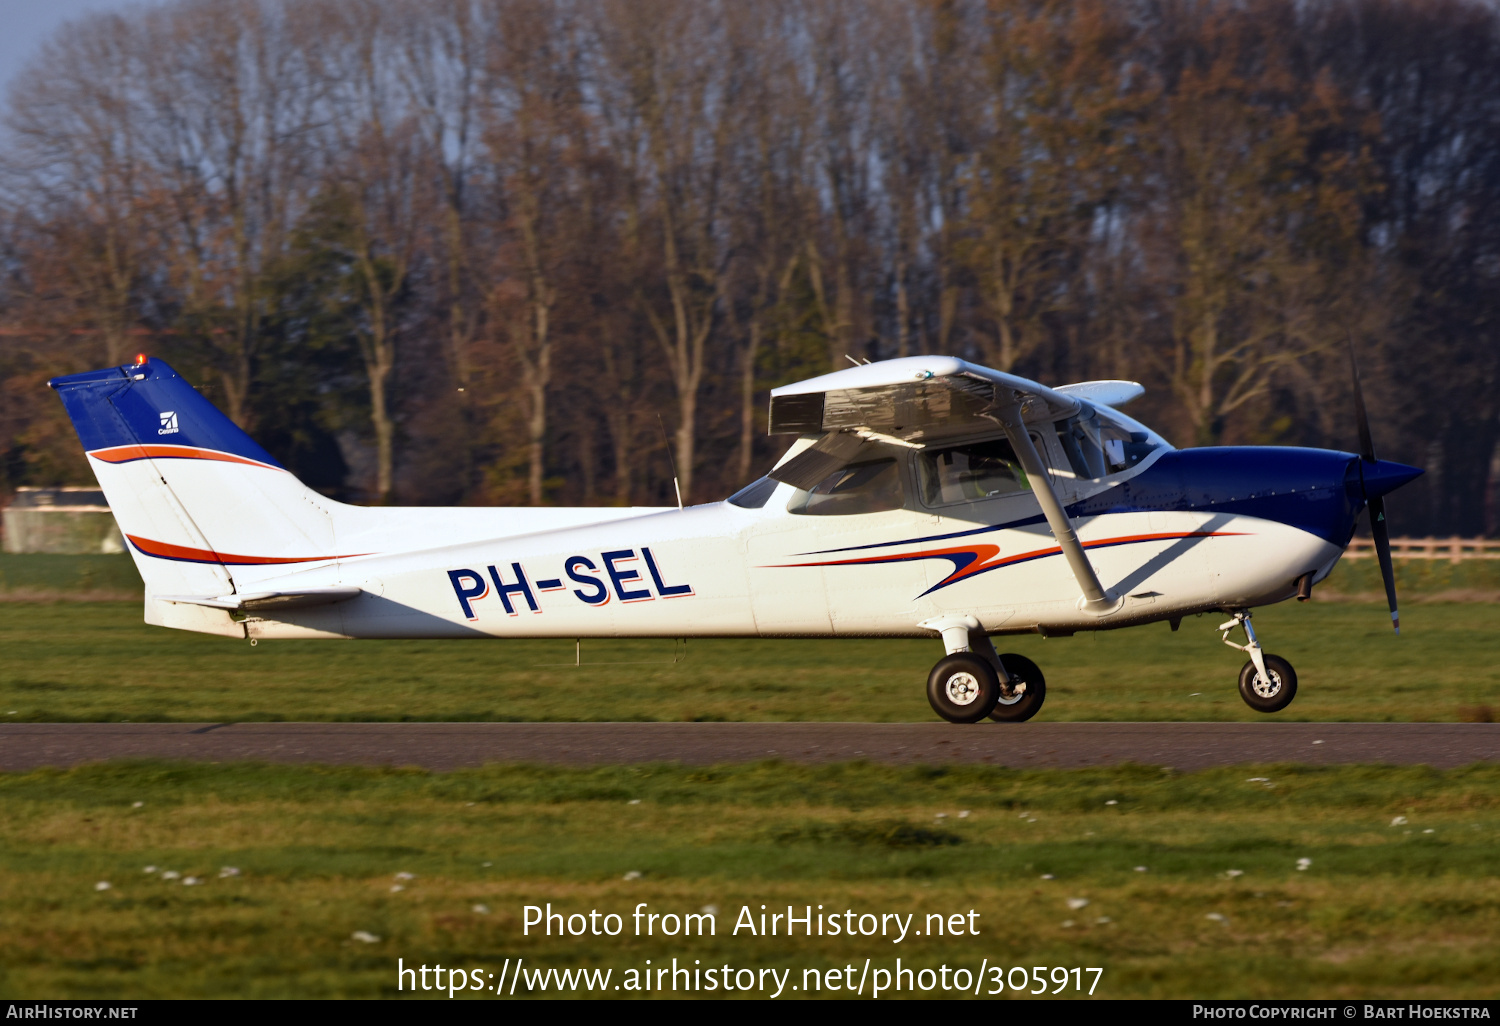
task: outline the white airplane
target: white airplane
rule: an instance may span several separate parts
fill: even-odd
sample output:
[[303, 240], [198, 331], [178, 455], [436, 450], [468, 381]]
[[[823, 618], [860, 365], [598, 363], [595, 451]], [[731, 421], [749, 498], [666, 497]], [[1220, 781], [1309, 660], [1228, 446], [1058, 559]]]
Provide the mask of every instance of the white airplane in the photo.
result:
[[[772, 472], [723, 501], [685, 508], [366, 508], [335, 502], [306, 487], [162, 361], [143, 357], [130, 365], [53, 379], [143, 577], [146, 623], [239, 638], [940, 637], [946, 651], [929, 676], [927, 691], [933, 710], [951, 722], [1022, 721], [1035, 715], [1045, 701], [1045, 676], [1023, 655], [995, 653], [991, 636], [1020, 633], [1059, 635], [1168, 621], [1174, 631], [1188, 614], [1222, 611], [1224, 641], [1250, 656], [1238, 678], [1241, 697], [1262, 713], [1283, 710], [1296, 694], [1297, 678], [1288, 661], [1263, 651], [1251, 625], [1251, 608], [1307, 595], [1334, 567], [1368, 503], [1398, 632], [1381, 497], [1421, 471], [1375, 458], [1359, 403], [1363, 455], [1306, 448], [1227, 447], [1179, 450], [1116, 409], [1144, 392], [1135, 382], [1096, 381], [1053, 388], [946, 356], [912, 357], [862, 365], [775, 389], [770, 403], [770, 431], [800, 436]], [[1238, 626], [1247, 644], [1228, 640]]]

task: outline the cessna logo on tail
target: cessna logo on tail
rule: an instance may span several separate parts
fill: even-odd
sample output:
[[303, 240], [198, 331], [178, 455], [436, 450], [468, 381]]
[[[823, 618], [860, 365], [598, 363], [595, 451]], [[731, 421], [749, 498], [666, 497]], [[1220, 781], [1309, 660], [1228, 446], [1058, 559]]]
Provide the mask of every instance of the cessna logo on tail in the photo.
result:
[[179, 428], [177, 414], [173, 411], [160, 412], [160, 420], [161, 426], [158, 431], [158, 435], [165, 435], [179, 432]]

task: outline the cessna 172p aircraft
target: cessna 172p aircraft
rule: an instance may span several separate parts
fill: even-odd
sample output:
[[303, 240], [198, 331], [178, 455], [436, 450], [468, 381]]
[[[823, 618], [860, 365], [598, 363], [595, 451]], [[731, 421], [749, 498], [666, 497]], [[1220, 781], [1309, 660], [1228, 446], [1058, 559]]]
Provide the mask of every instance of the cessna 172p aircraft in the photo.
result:
[[[129, 365], [53, 379], [145, 581], [145, 620], [152, 624], [241, 638], [934, 637], [947, 649], [928, 677], [928, 697], [937, 714], [953, 722], [1026, 721], [1044, 704], [1045, 676], [1024, 656], [995, 653], [991, 636], [1035, 632], [1050, 636], [1168, 621], [1174, 631], [1187, 614], [1221, 611], [1223, 640], [1250, 656], [1238, 678], [1243, 700], [1262, 713], [1283, 710], [1296, 694], [1297, 678], [1288, 661], [1263, 651], [1251, 625], [1251, 608], [1307, 594], [1334, 567], [1367, 503], [1398, 631], [1382, 497], [1421, 471], [1375, 458], [1360, 401], [1361, 455], [1307, 448], [1228, 447], [1179, 450], [1116, 409], [1144, 392], [1135, 382], [1097, 381], [1054, 388], [949, 357], [911, 357], [861, 365], [776, 389], [770, 403], [770, 431], [799, 437], [772, 472], [721, 502], [683, 508], [365, 508], [335, 502], [305, 487], [164, 362], [143, 357]], [[1228, 640], [1241, 627], [1247, 644]]]

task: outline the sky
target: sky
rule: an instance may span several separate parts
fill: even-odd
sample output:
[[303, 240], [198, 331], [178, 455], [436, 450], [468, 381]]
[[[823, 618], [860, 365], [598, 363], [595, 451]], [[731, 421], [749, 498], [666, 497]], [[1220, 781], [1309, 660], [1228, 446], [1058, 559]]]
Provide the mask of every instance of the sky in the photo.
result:
[[0, 0], [0, 90], [7, 89], [17, 73], [35, 53], [40, 46], [56, 29], [67, 21], [80, 15], [100, 10], [120, 9], [132, 5], [126, 0]]

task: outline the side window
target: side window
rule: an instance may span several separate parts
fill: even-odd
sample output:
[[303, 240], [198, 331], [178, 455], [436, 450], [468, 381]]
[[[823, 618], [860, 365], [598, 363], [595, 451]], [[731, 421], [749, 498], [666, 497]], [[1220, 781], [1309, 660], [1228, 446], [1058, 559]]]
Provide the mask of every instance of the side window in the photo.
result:
[[1025, 492], [1030, 490], [1029, 482], [1008, 440], [996, 439], [988, 441], [934, 451], [923, 451], [918, 461], [924, 503], [930, 507]]
[[853, 515], [897, 509], [904, 505], [904, 491], [897, 461], [889, 458], [852, 464], [833, 472], [811, 490], [796, 492], [788, 507], [790, 513], [804, 515]]

